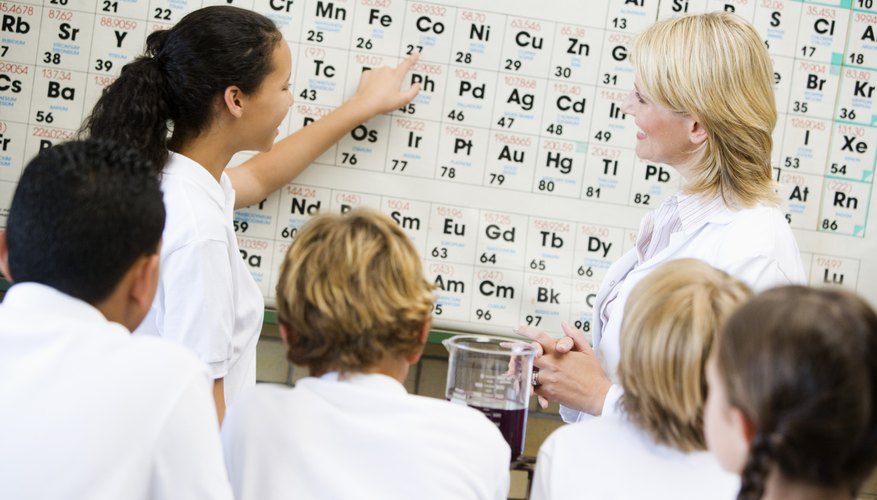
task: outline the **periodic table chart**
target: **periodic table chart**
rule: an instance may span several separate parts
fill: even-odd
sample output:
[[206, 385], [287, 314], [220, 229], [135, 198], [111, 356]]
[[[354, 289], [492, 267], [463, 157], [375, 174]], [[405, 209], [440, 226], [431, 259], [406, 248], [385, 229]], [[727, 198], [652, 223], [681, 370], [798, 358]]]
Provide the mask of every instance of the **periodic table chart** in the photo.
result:
[[627, 56], [632, 38], [657, 19], [716, 10], [733, 10], [756, 26], [773, 58], [778, 121], [774, 136], [773, 165], [786, 216], [797, 237], [811, 284], [854, 289], [877, 306], [877, 242], [873, 196], [877, 124], [877, 1], [707, 0], [447, 0], [436, 2], [389, 0], [1, 0], [0, 11], [0, 222], [2, 228], [21, 167], [41, 149], [72, 137], [102, 91], [143, 48], [147, 33], [168, 27], [192, 10], [211, 4], [233, 5], [263, 13], [277, 23], [293, 53], [293, 104], [280, 132], [293, 132], [333, 110], [354, 92], [361, 70], [396, 63], [408, 52], [422, 52], [407, 84], [420, 83], [422, 91], [410, 105], [356, 127], [292, 183], [260, 203], [236, 212], [234, 221], [242, 256], [271, 304], [280, 262], [300, 226], [317, 211], [344, 211], [361, 204], [385, 211], [407, 232], [423, 258], [428, 279], [437, 285], [434, 325], [451, 330], [509, 333], [511, 327], [529, 322], [557, 335], [561, 319], [590, 331], [592, 303], [601, 280], [611, 263], [632, 247], [641, 217], [679, 189], [679, 175], [670, 167], [637, 160], [634, 153], [636, 127], [620, 106], [634, 79]]

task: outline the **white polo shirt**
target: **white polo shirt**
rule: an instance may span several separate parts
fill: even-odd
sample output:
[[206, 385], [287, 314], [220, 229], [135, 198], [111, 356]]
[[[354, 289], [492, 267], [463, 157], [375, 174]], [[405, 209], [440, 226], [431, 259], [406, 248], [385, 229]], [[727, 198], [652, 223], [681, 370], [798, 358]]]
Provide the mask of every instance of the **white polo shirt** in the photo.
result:
[[120, 324], [109, 322], [92, 306], [41, 284], [25, 283], [12, 286], [0, 307], [0, 499], [86, 499], [93, 500], [144, 499], [231, 499], [231, 492], [223, 464], [209, 373], [197, 359], [181, 347], [152, 338], [135, 338]]
[[685, 453], [669, 446], [656, 444], [648, 434], [622, 418], [599, 417], [561, 427], [550, 435], [540, 448], [530, 499], [535, 500], [571, 500], [586, 499], [617, 500], [640, 499], [667, 500], [730, 500], [736, 498], [739, 487], [739, 477], [723, 470], [713, 455], [705, 451]]
[[186, 346], [210, 367], [213, 378], [224, 378], [225, 398], [227, 407], [244, 388], [255, 385], [256, 348], [264, 313], [264, 301], [259, 288], [242, 259], [233, 227], [233, 217], [235, 194], [228, 176], [223, 172], [219, 183], [202, 165], [178, 153], [170, 153], [161, 181], [167, 215], [161, 252], [160, 282], [150, 312], [134, 334], [160, 336]]
[[320, 378], [304, 378], [294, 387], [261, 384], [244, 394], [229, 411], [223, 423], [222, 435], [226, 463], [237, 500], [325, 499], [426, 500], [505, 500], [508, 494], [510, 449], [496, 426], [478, 411], [442, 400], [409, 394], [397, 380], [378, 374], [354, 374], [339, 380], [338, 373], [330, 373]]

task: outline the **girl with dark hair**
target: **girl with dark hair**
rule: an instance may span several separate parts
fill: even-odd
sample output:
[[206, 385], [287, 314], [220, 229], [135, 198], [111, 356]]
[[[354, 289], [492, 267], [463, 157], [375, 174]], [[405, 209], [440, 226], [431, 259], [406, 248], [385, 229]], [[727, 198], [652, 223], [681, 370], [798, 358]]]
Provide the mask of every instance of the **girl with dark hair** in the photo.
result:
[[[210, 367], [215, 381], [214, 392], [219, 418], [240, 390], [255, 383], [255, 354], [265, 306], [259, 289], [241, 259], [232, 223], [232, 210], [257, 203], [287, 183], [347, 132], [374, 116], [403, 106], [419, 92], [418, 84], [400, 92], [403, 79], [417, 59], [409, 56], [396, 68], [380, 68], [364, 72], [355, 95], [333, 112], [274, 145], [279, 126], [293, 101], [289, 88], [291, 55], [289, 47], [272, 21], [256, 12], [221, 5], [191, 12], [172, 28], [149, 35], [145, 54], [124, 67], [118, 80], [106, 89], [82, 129], [93, 137], [112, 139], [133, 147], [152, 161], [161, 180], [167, 212], [161, 257], [161, 278], [151, 312], [135, 333], [169, 338], [188, 346]], [[261, 152], [236, 168], [225, 170], [234, 153], [250, 150]]]
[[844, 291], [790, 286], [770, 290], [755, 297], [735, 313], [726, 324], [715, 352], [707, 364], [709, 392], [705, 415], [705, 435], [708, 446], [727, 470], [742, 474], [739, 500], [772, 499], [852, 499], [877, 462], [877, 315], [861, 298]]

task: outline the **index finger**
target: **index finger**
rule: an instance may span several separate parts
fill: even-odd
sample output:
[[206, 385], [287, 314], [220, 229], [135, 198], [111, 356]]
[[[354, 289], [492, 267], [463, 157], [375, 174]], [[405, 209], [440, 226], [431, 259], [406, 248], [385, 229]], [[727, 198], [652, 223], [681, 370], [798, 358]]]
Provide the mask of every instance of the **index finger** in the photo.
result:
[[420, 55], [420, 51], [413, 51], [410, 55], [401, 61], [397, 67], [396, 70], [402, 74], [409, 72], [419, 59]]
[[522, 325], [512, 331], [516, 334], [528, 338], [539, 344], [542, 348], [543, 354], [553, 354], [555, 349], [555, 339], [544, 332], [532, 326]]

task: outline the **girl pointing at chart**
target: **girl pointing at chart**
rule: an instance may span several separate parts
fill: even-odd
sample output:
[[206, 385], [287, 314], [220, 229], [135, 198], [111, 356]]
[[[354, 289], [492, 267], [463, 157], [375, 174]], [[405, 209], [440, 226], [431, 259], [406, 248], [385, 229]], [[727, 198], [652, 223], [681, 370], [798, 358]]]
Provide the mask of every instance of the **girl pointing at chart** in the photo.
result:
[[772, 64], [763, 43], [753, 27], [734, 14], [719, 12], [660, 21], [644, 31], [634, 42], [631, 57], [636, 83], [621, 108], [637, 124], [636, 153], [641, 160], [668, 164], [682, 176], [682, 190], [642, 219], [635, 246], [610, 267], [598, 291], [593, 309], [592, 331], [593, 351], [582, 332], [563, 324], [566, 337], [558, 341], [530, 326], [515, 330], [539, 342], [546, 354], [534, 363], [539, 372], [536, 394], [560, 402], [563, 419], [576, 422], [584, 414], [614, 413], [622, 391], [615, 381], [615, 371], [619, 358], [619, 332], [625, 304], [633, 287], [661, 263], [680, 258], [698, 258], [751, 286], [756, 291], [783, 284], [805, 283], [805, 276], [795, 238], [777, 203], [771, 165], [772, 134], [777, 118], [772, 81]]
[[[256, 345], [262, 324], [264, 304], [260, 290], [241, 259], [232, 222], [234, 209], [257, 203], [287, 183], [342, 136], [370, 118], [408, 103], [419, 91], [418, 84], [400, 92], [401, 82], [416, 60], [416, 56], [408, 57], [397, 68], [381, 68], [364, 72], [356, 93], [344, 104], [325, 117], [275, 144], [279, 127], [293, 101], [289, 83], [291, 75], [291, 50], [275, 25], [265, 16], [236, 7], [207, 7], [190, 13], [171, 29], [154, 32], [147, 39], [146, 54], [124, 67], [119, 78], [105, 91], [82, 128], [92, 136], [112, 139], [133, 146], [154, 163], [162, 184], [167, 213], [162, 249], [160, 282], [152, 308], [135, 334], [163, 336], [188, 346], [211, 368], [215, 380], [214, 395], [220, 420], [226, 407], [242, 389], [255, 384]], [[262, 152], [238, 167], [225, 170], [234, 153], [250, 150]]]

